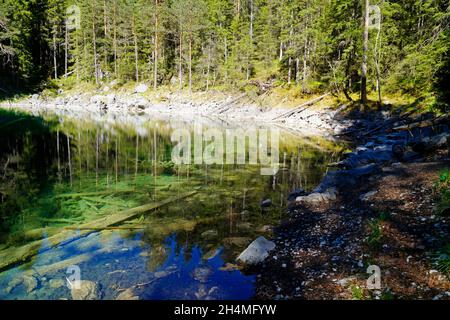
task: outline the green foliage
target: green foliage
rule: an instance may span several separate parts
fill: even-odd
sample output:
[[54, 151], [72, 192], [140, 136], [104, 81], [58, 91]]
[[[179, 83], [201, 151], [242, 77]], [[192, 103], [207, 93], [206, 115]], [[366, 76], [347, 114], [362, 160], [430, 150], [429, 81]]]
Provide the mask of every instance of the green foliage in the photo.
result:
[[[358, 0], [306, 0], [296, 1], [274, 0], [250, 0], [246, 2], [226, 0], [150, 0], [83, 0], [75, 2], [71, 0], [3, 0], [0, 5], [0, 88], [8, 93], [13, 86], [32, 87], [36, 84], [48, 85], [48, 79], [70, 72], [75, 81], [108, 84], [115, 80], [121, 83], [132, 81], [152, 83], [155, 87], [170, 84], [203, 90], [213, 87], [239, 88], [255, 80], [279, 86], [296, 86], [304, 93], [314, 93], [335, 89], [344, 90], [349, 94], [359, 91], [362, 48], [362, 2]], [[381, 29], [370, 29], [368, 60], [368, 88], [374, 92], [378, 73], [383, 92], [402, 93], [422, 98], [437, 99], [436, 107], [444, 111], [448, 106], [448, 50], [449, 44], [448, 11], [446, 1], [394, 1], [378, 0], [371, 3], [380, 7], [382, 16]], [[81, 11], [81, 28], [65, 31], [66, 9], [71, 4], [77, 4]]]
[[441, 251], [436, 254], [435, 254], [433, 259], [437, 269], [444, 274], [450, 279], [450, 244], [447, 244]]
[[353, 301], [354, 300], [364, 300], [365, 298], [364, 289], [358, 285], [355, 284], [351, 286], [350, 289]]
[[442, 215], [446, 214], [447, 216], [450, 211], [450, 175], [448, 167], [447, 169], [441, 171], [439, 176], [439, 180], [434, 184], [434, 188], [439, 196], [439, 200], [436, 209], [437, 213]]
[[380, 219], [376, 219], [374, 220], [369, 222], [368, 226], [369, 230], [369, 234], [368, 237], [367, 242], [370, 247], [374, 249], [379, 248], [381, 245], [381, 241], [383, 236], [382, 227]]
[[386, 211], [383, 211], [379, 213], [379, 220], [382, 221], [388, 221], [391, 217], [391, 213]]

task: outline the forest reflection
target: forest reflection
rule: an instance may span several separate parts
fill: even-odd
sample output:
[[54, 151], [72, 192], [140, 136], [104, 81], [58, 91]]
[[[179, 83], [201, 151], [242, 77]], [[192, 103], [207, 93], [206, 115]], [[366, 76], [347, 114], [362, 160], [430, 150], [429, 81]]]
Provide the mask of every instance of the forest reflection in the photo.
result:
[[[121, 249], [105, 243], [118, 237], [124, 241], [140, 238], [132, 247], [141, 248], [133, 264], [122, 253], [117, 256], [126, 264], [135, 265], [137, 260], [146, 266], [146, 271], [153, 274], [173, 260], [174, 251], [184, 256], [181, 270], [186, 270], [193, 255], [201, 255], [203, 259], [214, 258], [216, 270], [233, 261], [238, 253], [258, 235], [270, 236], [270, 227], [283, 218], [288, 194], [297, 188], [310, 189], [319, 183], [327, 168], [327, 164], [338, 159], [344, 147], [320, 138], [300, 137], [288, 132], [280, 132], [280, 171], [274, 176], [261, 176], [259, 165], [239, 164], [202, 165], [190, 164], [176, 165], [171, 158], [172, 147], [171, 132], [182, 127], [191, 129], [186, 123], [171, 121], [159, 121], [136, 118], [126, 120], [106, 118], [98, 121], [85, 120], [47, 115], [42, 118], [3, 110], [0, 115], [0, 169], [1, 221], [0, 250], [18, 248], [30, 242], [46, 238], [65, 230], [146, 204], [159, 202], [172, 197], [176, 200], [113, 228], [99, 228], [94, 247], [86, 247], [90, 237], [76, 241], [77, 251], [62, 255], [60, 259], [96, 252], [99, 256], [119, 254]], [[90, 270], [105, 268], [101, 258], [82, 261], [91, 265]], [[261, 201], [271, 199], [272, 206], [261, 208]], [[44, 252], [40, 257], [44, 265], [51, 265], [54, 261], [46, 260]], [[195, 191], [191, 196], [179, 200], [176, 196]], [[211, 124], [221, 131], [227, 128]]]

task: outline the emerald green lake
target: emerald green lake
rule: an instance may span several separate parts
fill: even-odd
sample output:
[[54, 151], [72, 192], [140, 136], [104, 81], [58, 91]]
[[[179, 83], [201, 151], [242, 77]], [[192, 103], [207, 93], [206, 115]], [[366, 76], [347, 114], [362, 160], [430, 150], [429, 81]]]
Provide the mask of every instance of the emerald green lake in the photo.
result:
[[[235, 258], [258, 236], [272, 237], [272, 229], [285, 215], [289, 193], [299, 188], [310, 190], [318, 184], [326, 172], [328, 163], [337, 161], [344, 147], [320, 138], [300, 136], [280, 129], [279, 150], [279, 170], [275, 176], [261, 175], [261, 164], [175, 164], [172, 160], [174, 144], [171, 140], [172, 131], [181, 128], [192, 131], [193, 124], [174, 120], [158, 120], [136, 115], [125, 116], [99, 115], [95, 117], [66, 116], [49, 113], [36, 114], [0, 109], [0, 256], [3, 260], [0, 276], [0, 299], [73, 299], [67, 281], [73, 266], [79, 268], [81, 280], [96, 283], [96, 299], [122, 299], [130, 287], [138, 299], [249, 299], [253, 295], [255, 275], [242, 272], [235, 265]], [[138, 214], [120, 223], [102, 226], [102, 221], [133, 208], [153, 204], [155, 208]], [[225, 131], [230, 125], [203, 118], [203, 127]], [[96, 228], [87, 230], [82, 227], [97, 220]], [[262, 208], [261, 203], [269, 198], [272, 205]]]

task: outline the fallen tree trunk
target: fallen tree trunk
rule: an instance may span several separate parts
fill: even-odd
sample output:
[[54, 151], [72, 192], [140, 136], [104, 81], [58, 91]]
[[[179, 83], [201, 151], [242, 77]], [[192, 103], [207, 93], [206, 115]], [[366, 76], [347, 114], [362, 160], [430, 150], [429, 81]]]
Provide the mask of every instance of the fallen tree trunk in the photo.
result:
[[66, 227], [63, 229], [68, 230], [90, 230], [94, 231], [113, 230], [142, 230], [146, 228], [145, 226], [136, 226], [122, 227], [119, 226], [115, 227]]
[[417, 121], [404, 125], [395, 127], [390, 130], [394, 131], [401, 131], [410, 130], [416, 128], [422, 128], [431, 126], [439, 124], [448, 121], [450, 117], [449, 115], [442, 115], [444, 116], [440, 116], [433, 119], [429, 119]]
[[413, 114], [417, 112], [417, 110], [412, 110], [402, 115], [398, 118], [396, 119], [392, 119], [373, 129], [369, 130], [369, 131], [362, 134], [362, 136], [367, 136], [374, 133], [391, 125], [399, 121], [402, 121], [407, 118]]
[[124, 190], [113, 190], [109, 191], [93, 192], [78, 193], [72, 194], [62, 194], [55, 196], [56, 199], [71, 198], [76, 198], [94, 196], [98, 196], [115, 194], [122, 193], [127, 193], [138, 192], [134, 189], [128, 189]]
[[304, 111], [315, 104], [316, 103], [322, 100], [326, 97], [332, 93], [330, 92], [327, 93], [319, 97], [313, 99], [302, 104], [297, 107], [272, 119], [274, 121], [280, 119], [289, 117], [295, 114], [300, 113]]
[[226, 102], [221, 106], [217, 112], [217, 114], [221, 114], [227, 111], [231, 108], [234, 103], [242, 98], [247, 94], [245, 93], [242, 94], [228, 102]]
[[[97, 220], [80, 225], [76, 230], [66, 230], [42, 240], [37, 240], [20, 247], [10, 247], [0, 252], [0, 271], [2, 271], [13, 266], [27, 261], [38, 253], [51, 249], [52, 246], [56, 246], [66, 244], [78, 239], [86, 236], [96, 231], [95, 229], [108, 227], [116, 225], [132, 219], [142, 214], [191, 196], [197, 193], [197, 191], [191, 191], [176, 197], [169, 198], [156, 203], [152, 203], [129, 209], [101, 218]], [[53, 245], [49, 247], [43, 247], [44, 242]]]

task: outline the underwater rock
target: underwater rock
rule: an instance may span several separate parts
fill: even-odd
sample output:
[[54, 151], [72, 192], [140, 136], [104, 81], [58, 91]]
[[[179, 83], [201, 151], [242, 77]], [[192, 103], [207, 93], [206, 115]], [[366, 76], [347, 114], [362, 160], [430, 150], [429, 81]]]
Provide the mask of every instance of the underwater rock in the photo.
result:
[[263, 261], [269, 256], [269, 252], [273, 250], [276, 246], [274, 242], [268, 240], [262, 236], [260, 236], [255, 240], [238, 256], [237, 261], [241, 262], [245, 264], [252, 265], [257, 264]]
[[173, 272], [166, 270], [162, 270], [164, 271], [158, 271], [154, 273], [154, 277], [157, 278], [163, 278], [168, 276], [172, 274], [174, 272], [172, 271]]
[[217, 249], [213, 249], [209, 251], [204, 254], [202, 258], [205, 260], [209, 260], [214, 258], [221, 253], [221, 250]]
[[55, 289], [65, 286], [65, 281], [61, 279], [51, 279], [49, 282], [49, 284], [50, 288]]
[[28, 294], [35, 290], [38, 286], [39, 284], [38, 280], [35, 276], [31, 275], [23, 275], [13, 279], [9, 284], [7, 288], [5, 288], [5, 292], [8, 294], [17, 287], [21, 285], [23, 285], [27, 293]]
[[208, 230], [204, 232], [201, 235], [202, 238], [207, 239], [212, 239], [217, 237], [218, 235], [218, 231], [216, 230]]
[[71, 290], [72, 299], [75, 300], [96, 300], [100, 299], [100, 290], [98, 285], [94, 282], [85, 280], [81, 280], [80, 283], [79, 287], [73, 286]]
[[252, 228], [252, 224], [249, 222], [241, 222], [237, 224], [237, 228], [240, 230], [248, 230]]
[[230, 263], [226, 263], [226, 264], [218, 269], [221, 271], [226, 271], [230, 272], [235, 271], [240, 269], [240, 267], [238, 265]]
[[243, 247], [247, 245], [251, 242], [251, 238], [245, 237], [227, 237], [229, 238], [224, 238], [223, 241], [224, 245], [228, 246]]
[[270, 199], [265, 199], [267, 200], [263, 200], [260, 205], [261, 205], [261, 208], [267, 208], [271, 206], [272, 204], [272, 200]]
[[204, 283], [208, 282], [209, 278], [209, 276], [214, 272], [208, 267], [198, 267], [192, 271], [192, 277], [196, 280], [202, 283]]
[[133, 288], [129, 288], [119, 294], [116, 298], [116, 300], [139, 300], [139, 297], [134, 293]]

